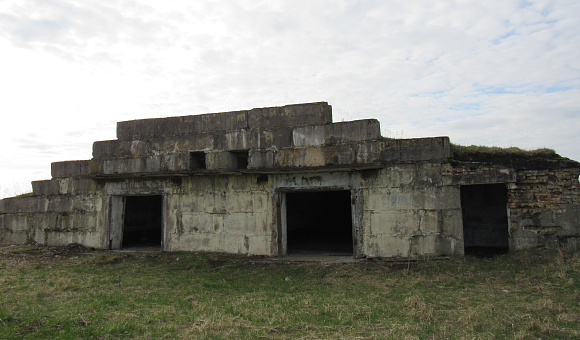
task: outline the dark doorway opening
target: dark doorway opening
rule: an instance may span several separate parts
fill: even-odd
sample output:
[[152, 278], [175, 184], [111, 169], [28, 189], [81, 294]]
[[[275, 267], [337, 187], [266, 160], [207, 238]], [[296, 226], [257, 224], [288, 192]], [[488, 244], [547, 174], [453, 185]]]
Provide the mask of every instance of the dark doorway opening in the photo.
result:
[[463, 225], [464, 250], [466, 255], [472, 255], [482, 257], [488, 257], [509, 252], [509, 238], [507, 208], [507, 187], [503, 184], [490, 184], [488, 185], [475, 185], [461, 186], [461, 200]]
[[153, 196], [126, 196], [123, 229], [122, 248], [133, 247], [161, 247], [162, 243], [162, 196], [157, 195]]
[[297, 254], [353, 255], [353, 238], [351, 204], [351, 196], [350, 191], [325, 191], [323, 192], [292, 192], [286, 193], [287, 251], [288, 255]]

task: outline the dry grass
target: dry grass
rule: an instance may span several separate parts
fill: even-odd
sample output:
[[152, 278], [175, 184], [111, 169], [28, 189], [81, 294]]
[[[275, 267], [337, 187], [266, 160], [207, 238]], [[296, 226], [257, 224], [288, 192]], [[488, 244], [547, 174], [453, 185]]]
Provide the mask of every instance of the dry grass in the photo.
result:
[[532, 160], [557, 159], [564, 159], [552, 149], [544, 148], [533, 150], [526, 150], [516, 147], [503, 148], [499, 147], [471, 145], [467, 146], [455, 144], [451, 144], [451, 150], [454, 159], [462, 160], [477, 159], [509, 159]]
[[418, 339], [507, 338], [522, 339], [551, 338], [572, 339], [580, 337], [580, 256], [576, 253], [559, 252], [537, 249], [487, 259], [467, 258], [399, 264], [380, 261], [336, 264], [271, 262], [252, 257], [217, 254], [185, 253], [123, 253], [91, 251], [80, 248], [5, 247], [0, 249], [0, 339], [86, 338], [97, 339], [136, 338], [147, 339], [201, 338], [206, 339], [328, 339]]

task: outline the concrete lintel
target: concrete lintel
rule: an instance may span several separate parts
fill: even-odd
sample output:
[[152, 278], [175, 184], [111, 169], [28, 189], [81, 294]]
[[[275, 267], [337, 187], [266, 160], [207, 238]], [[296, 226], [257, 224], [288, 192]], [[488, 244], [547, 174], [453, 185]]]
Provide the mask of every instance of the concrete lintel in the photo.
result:
[[213, 175], [232, 175], [255, 174], [269, 174], [288, 173], [311, 172], [342, 172], [371, 170], [384, 168], [384, 165], [380, 163], [368, 163], [370, 164], [348, 165], [344, 165], [317, 167], [291, 167], [271, 169], [272, 168], [242, 169], [203, 169], [188, 171], [173, 171], [157, 172], [102, 174], [94, 174], [89, 177], [96, 179], [116, 179], [139, 178], [152, 178], [175, 177], [181, 177]]
[[442, 177], [443, 181], [443, 185], [466, 185], [489, 184], [514, 183], [516, 182], [516, 172], [514, 169], [504, 168], [499, 168], [481, 167], [469, 172], [450, 174], [445, 175]]

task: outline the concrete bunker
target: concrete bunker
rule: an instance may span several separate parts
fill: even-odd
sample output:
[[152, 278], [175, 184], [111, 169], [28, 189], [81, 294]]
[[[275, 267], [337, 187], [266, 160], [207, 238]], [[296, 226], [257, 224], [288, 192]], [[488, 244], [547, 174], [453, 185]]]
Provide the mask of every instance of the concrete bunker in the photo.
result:
[[152, 246], [168, 251], [205, 251], [280, 256], [296, 253], [349, 254], [356, 258], [407, 258], [420, 255], [441, 256], [468, 253], [473, 248], [516, 250], [550, 244], [580, 246], [580, 182], [580, 163], [559, 156], [553, 150], [533, 152], [462, 147], [451, 144], [448, 137], [394, 139], [381, 136], [379, 120], [373, 119], [333, 122], [331, 105], [320, 102], [208, 114], [124, 121], [117, 123], [117, 139], [94, 142], [92, 159], [51, 163], [52, 179], [32, 182], [32, 194], [0, 200], [0, 244], [31, 244], [62, 245], [77, 243], [96, 248], [115, 249]]
[[461, 199], [463, 228], [464, 250], [465, 254], [482, 255], [488, 255], [506, 253], [509, 251], [509, 232], [507, 206], [507, 188], [505, 184], [481, 184], [479, 185], [465, 185], [461, 186]]
[[331, 191], [302, 191], [286, 193], [286, 247], [288, 255], [310, 254], [343, 255], [353, 255], [353, 229], [351, 199], [351, 192], [347, 190], [335, 190]]

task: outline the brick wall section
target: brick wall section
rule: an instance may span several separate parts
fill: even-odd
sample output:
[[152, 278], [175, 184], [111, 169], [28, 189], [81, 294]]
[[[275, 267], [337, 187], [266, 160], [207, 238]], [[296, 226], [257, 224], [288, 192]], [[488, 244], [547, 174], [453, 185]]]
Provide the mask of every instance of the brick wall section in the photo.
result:
[[[580, 230], [580, 169], [576, 168], [561, 169], [519, 170], [517, 174], [517, 181], [515, 185], [511, 185], [508, 194], [508, 206], [510, 213], [510, 231], [512, 235], [514, 248], [525, 248], [531, 246], [544, 244], [555, 241], [565, 243], [572, 242], [574, 246], [578, 241]], [[536, 234], [536, 240], [532, 237], [531, 233]]]
[[510, 250], [516, 250], [545, 245], [558, 245], [567, 244], [576, 248], [580, 247], [580, 184], [579, 180], [580, 168], [576, 167], [552, 167], [528, 169], [519, 169], [499, 164], [468, 162], [454, 165], [448, 164], [443, 166], [443, 185], [456, 186], [486, 184], [498, 184], [505, 183], [508, 189], [508, 210], [510, 241]]
[[513, 168], [505, 167], [507, 166], [484, 164], [475, 164], [455, 165], [447, 164], [443, 166], [443, 185], [469, 185], [484, 184], [507, 183], [511, 183], [516, 181], [516, 172]]

